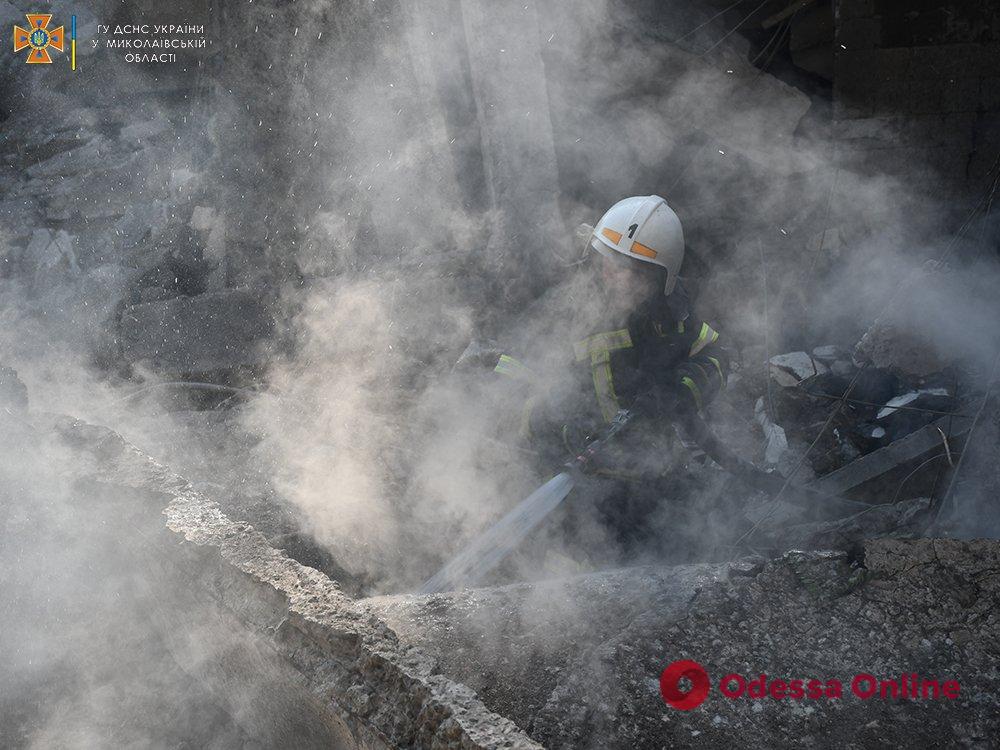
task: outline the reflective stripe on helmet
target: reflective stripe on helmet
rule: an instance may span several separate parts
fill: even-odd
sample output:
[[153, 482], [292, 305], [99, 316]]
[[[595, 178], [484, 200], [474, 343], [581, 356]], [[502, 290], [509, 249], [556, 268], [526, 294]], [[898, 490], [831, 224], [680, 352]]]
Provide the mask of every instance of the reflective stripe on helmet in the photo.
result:
[[635, 254], [647, 257], [653, 259], [657, 257], [657, 252], [653, 249], [646, 246], [636, 241], [634, 241], [631, 246], [630, 251]]
[[698, 337], [693, 344], [689, 352], [689, 357], [693, 357], [710, 344], [715, 342], [719, 338], [719, 334], [706, 323], [703, 323]]
[[658, 266], [666, 270], [667, 276], [664, 286], [664, 294], [669, 295], [674, 290], [684, 255], [684, 237], [679, 218], [662, 197], [654, 195], [629, 197], [619, 201], [608, 209], [593, 228], [590, 245], [593, 250], [605, 257], [612, 258], [616, 255], [625, 259]]

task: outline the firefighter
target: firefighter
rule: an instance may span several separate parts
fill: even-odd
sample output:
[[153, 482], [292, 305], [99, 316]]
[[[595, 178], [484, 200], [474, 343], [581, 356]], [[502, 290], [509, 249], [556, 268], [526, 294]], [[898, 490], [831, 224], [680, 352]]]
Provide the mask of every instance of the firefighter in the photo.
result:
[[[550, 398], [536, 389], [527, 397], [520, 422], [522, 434], [551, 461], [557, 457], [553, 450], [572, 455], [609, 426], [620, 409], [631, 409], [637, 418], [596, 471], [617, 485], [603, 491], [605, 501], [597, 503], [622, 542], [631, 543], [641, 536], [642, 518], [652, 512], [672, 483], [679, 481], [676, 457], [692, 447], [684, 438], [684, 425], [699, 414], [726, 384], [728, 364], [719, 333], [711, 324], [692, 315], [679, 275], [685, 254], [684, 234], [678, 217], [662, 196], [629, 197], [614, 204], [586, 234], [603, 297], [600, 301], [603, 325], [575, 343], [567, 354], [572, 383], [571, 398]], [[510, 355], [502, 355], [494, 368], [497, 373], [531, 384], [533, 371]]]
[[[572, 355], [577, 373], [587, 385], [591, 431], [599, 435], [599, 426], [610, 424], [620, 409], [636, 407], [639, 411], [655, 411], [667, 418], [699, 413], [725, 385], [728, 367], [726, 354], [720, 343], [720, 335], [708, 322], [695, 318], [689, 310], [688, 298], [679, 277], [685, 250], [683, 231], [678, 216], [660, 196], [629, 197], [613, 205], [587, 234], [589, 246], [599, 266], [600, 285], [606, 297], [607, 325], [573, 344]], [[494, 370], [501, 375], [529, 379], [530, 369], [510, 355], [502, 355]], [[526, 433], [532, 432], [533, 414], [521, 421]]]

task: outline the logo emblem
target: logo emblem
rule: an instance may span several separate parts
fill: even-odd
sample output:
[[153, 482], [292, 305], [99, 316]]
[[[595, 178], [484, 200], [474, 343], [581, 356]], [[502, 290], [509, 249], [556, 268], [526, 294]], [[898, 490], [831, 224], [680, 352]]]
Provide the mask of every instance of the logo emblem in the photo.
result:
[[[664, 669], [660, 677], [660, 688], [662, 697], [666, 703], [680, 710], [690, 710], [701, 704], [705, 699], [709, 691], [709, 676], [702, 666], [696, 662], [690, 660], [674, 661]], [[688, 691], [682, 691], [680, 681], [685, 678], [689, 681], [689, 687]]]
[[25, 29], [17, 25], [14, 26], [14, 52], [19, 52], [26, 48], [30, 48], [26, 62], [30, 64], [42, 64], [53, 63], [49, 52], [50, 47], [60, 52], [64, 51], [65, 34], [63, 26], [53, 29], [47, 28], [52, 18], [52, 14], [25, 14], [30, 28]]

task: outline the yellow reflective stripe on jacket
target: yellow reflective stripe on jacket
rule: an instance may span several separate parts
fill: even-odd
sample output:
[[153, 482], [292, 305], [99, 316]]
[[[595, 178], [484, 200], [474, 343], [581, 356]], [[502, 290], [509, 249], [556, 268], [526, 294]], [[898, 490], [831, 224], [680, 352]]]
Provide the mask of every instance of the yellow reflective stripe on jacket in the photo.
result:
[[711, 356], [707, 356], [707, 359], [712, 362], [718, 372], [720, 379], [720, 385], [725, 387], [726, 383], [725, 375], [721, 366], [721, 362], [718, 358]]
[[689, 353], [689, 357], [693, 357], [710, 344], [715, 342], [719, 338], [719, 334], [706, 323], [703, 323], [698, 337], [692, 345]]
[[614, 388], [609, 352], [605, 351], [599, 354], [595, 353], [592, 360], [592, 374], [596, 397], [605, 422], [612, 422], [620, 409], [618, 400]]
[[702, 401], [700, 389], [690, 377], [684, 375], [682, 382], [691, 392], [695, 401], [697, 409], [700, 411], [702, 410]]
[[509, 377], [525, 380], [531, 380], [535, 376], [531, 369], [515, 358], [505, 354], [501, 356], [497, 364], [494, 369], [494, 372]]
[[602, 416], [606, 422], [612, 422], [620, 409], [614, 387], [610, 361], [610, 351], [633, 347], [632, 341], [628, 329], [620, 329], [615, 331], [604, 332], [592, 335], [574, 345], [574, 351], [579, 362], [589, 358], [590, 360], [595, 393]]
[[577, 361], [583, 361], [590, 355], [591, 359], [595, 353], [604, 353], [620, 349], [633, 347], [632, 341], [628, 329], [620, 329], [614, 331], [610, 331], [594, 334], [574, 344], [574, 351]]

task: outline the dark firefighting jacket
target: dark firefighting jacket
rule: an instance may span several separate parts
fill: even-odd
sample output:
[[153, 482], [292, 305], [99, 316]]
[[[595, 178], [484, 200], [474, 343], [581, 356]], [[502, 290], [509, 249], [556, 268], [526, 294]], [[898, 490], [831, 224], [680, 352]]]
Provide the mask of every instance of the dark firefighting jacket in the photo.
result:
[[[557, 419], [563, 437], [572, 432], [579, 436], [568, 448], [577, 450], [579, 439], [599, 437], [621, 408], [633, 408], [643, 416], [659, 421], [676, 419], [681, 411], [700, 412], [725, 385], [728, 373], [728, 358], [720, 340], [720, 335], [709, 323], [692, 317], [680, 321], [672, 314], [663, 295], [658, 295], [631, 314], [624, 326], [597, 331], [572, 345], [571, 370], [580, 396], [572, 406], [561, 404], [543, 406], [544, 397], [528, 391], [520, 424], [522, 437], [534, 438], [551, 435], [552, 429], [544, 423]], [[510, 355], [502, 355], [494, 372], [531, 383], [531, 369]]]

